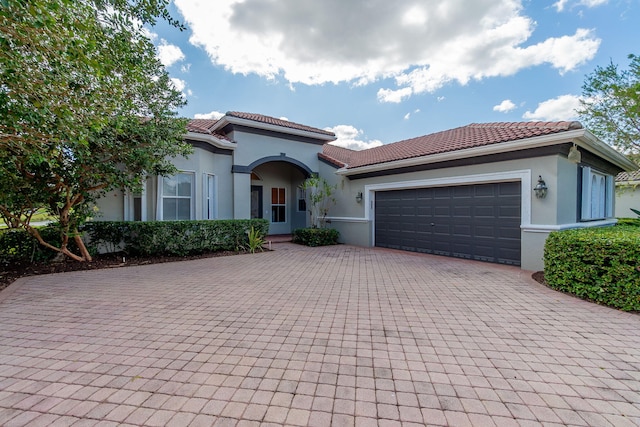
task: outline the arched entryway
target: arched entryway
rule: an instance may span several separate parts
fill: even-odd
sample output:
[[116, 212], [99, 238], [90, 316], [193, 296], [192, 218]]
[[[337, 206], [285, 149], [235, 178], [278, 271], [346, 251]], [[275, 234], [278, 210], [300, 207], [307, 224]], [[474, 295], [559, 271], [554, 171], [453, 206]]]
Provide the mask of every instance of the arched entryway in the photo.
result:
[[251, 165], [251, 218], [267, 218], [270, 222], [269, 234], [290, 234], [294, 229], [305, 227], [307, 220], [307, 214], [304, 194], [300, 188], [305, 179], [310, 177], [312, 173], [308, 167], [292, 159], [284, 159], [279, 157], [274, 159], [270, 158], [255, 162]]

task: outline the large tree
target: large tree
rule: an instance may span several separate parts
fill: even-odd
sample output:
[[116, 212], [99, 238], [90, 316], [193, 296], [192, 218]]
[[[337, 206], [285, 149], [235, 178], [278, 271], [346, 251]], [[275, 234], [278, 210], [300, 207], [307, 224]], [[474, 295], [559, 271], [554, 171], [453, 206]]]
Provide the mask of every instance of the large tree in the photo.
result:
[[[145, 174], [169, 174], [176, 171], [169, 161], [172, 156], [190, 154], [190, 148], [183, 140], [186, 122], [176, 117], [176, 110], [184, 104], [183, 96], [175, 89], [158, 58], [144, 26], [163, 19], [180, 28], [167, 12], [167, 0], [0, 0], [0, 212], [12, 225], [24, 228], [43, 245], [80, 261], [91, 260], [78, 232], [78, 227], [90, 214], [95, 199], [114, 189], [138, 190]], [[28, 220], [28, 213], [43, 206], [59, 221], [60, 242], [46, 242]], [[67, 247], [70, 239], [75, 239], [80, 253], [74, 253]]]
[[587, 76], [583, 86], [582, 108], [579, 112], [582, 120], [588, 128], [605, 141], [637, 162], [640, 158], [640, 57], [633, 55], [629, 55], [630, 64], [627, 69], [619, 69], [617, 65], [611, 63], [605, 67], [597, 67], [592, 73]]

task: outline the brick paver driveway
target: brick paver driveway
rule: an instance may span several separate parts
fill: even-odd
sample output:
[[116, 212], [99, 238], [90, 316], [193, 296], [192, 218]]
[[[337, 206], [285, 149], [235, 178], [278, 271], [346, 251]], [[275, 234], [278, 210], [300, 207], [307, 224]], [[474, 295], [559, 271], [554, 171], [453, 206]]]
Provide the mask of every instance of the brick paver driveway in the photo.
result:
[[396, 425], [507, 426], [552, 425], [611, 426], [640, 425], [640, 317], [591, 304], [544, 288], [517, 268], [382, 250], [342, 246], [313, 249], [278, 243], [271, 253], [25, 278], [0, 294], [0, 425], [179, 425]]

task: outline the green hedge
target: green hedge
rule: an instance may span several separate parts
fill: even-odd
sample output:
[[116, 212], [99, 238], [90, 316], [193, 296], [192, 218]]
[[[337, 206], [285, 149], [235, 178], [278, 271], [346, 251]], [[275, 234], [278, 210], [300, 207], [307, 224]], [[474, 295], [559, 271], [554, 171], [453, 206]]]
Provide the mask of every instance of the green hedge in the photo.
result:
[[[57, 253], [39, 244], [37, 240], [29, 234], [24, 229], [2, 229], [0, 232], [0, 265], [17, 265], [38, 262], [46, 262], [52, 260], [57, 254]], [[37, 227], [40, 234], [46, 242], [58, 247], [60, 246], [60, 230], [54, 226], [46, 226], [44, 227]], [[74, 241], [70, 239], [68, 245], [71, 251], [77, 252], [77, 247]], [[88, 247], [87, 249], [92, 252], [94, 248]]]
[[627, 225], [631, 226], [640, 227], [640, 218], [618, 218], [618, 222], [617, 225]]
[[160, 221], [144, 222], [102, 221], [88, 223], [83, 227], [92, 243], [104, 245], [108, 249], [114, 250], [124, 245], [123, 249], [126, 253], [141, 255], [162, 255], [181, 256], [227, 250], [244, 250], [248, 243], [248, 234], [252, 227], [264, 237], [268, 232], [269, 224], [266, 219], [250, 219], [248, 220], [209, 220], [187, 221]]
[[339, 234], [338, 230], [325, 228], [301, 228], [293, 231], [292, 238], [293, 242], [313, 247], [329, 245], [334, 245], [338, 243]]
[[627, 225], [619, 225], [611, 227], [578, 229], [552, 232], [546, 240], [544, 252], [545, 280], [552, 288], [574, 294], [579, 297], [626, 311], [640, 311], [640, 228]]
[[[130, 254], [147, 255], [165, 255], [180, 256], [226, 250], [248, 250], [248, 233], [252, 227], [264, 237], [268, 232], [269, 224], [267, 219], [245, 220], [170, 221], [140, 222], [112, 221], [102, 221], [86, 223], [82, 228], [85, 241], [90, 241], [88, 248], [91, 253], [95, 253], [98, 246], [109, 252], [122, 251]], [[49, 261], [56, 256], [55, 252], [42, 246], [24, 230], [2, 230], [0, 234], [0, 265], [16, 265], [28, 263]], [[55, 245], [60, 242], [59, 231], [54, 227], [42, 227], [40, 232], [46, 241]], [[77, 248], [71, 240], [68, 247], [76, 253]]]

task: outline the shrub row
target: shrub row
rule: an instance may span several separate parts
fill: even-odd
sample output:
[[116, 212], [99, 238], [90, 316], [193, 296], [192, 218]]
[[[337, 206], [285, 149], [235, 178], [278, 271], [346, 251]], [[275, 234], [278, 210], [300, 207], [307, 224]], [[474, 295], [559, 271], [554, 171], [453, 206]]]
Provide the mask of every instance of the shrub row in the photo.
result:
[[640, 311], [640, 228], [628, 225], [619, 225], [611, 227], [578, 229], [552, 232], [546, 240], [544, 252], [545, 280], [554, 289], [574, 294], [579, 297], [626, 311]]
[[121, 247], [126, 253], [140, 255], [161, 255], [182, 256], [210, 252], [228, 250], [245, 250], [248, 242], [248, 234], [253, 227], [260, 235], [264, 236], [268, 233], [269, 224], [266, 219], [249, 219], [247, 220], [219, 220], [177, 221], [129, 222], [121, 221], [107, 221], [93, 222], [85, 224], [84, 229], [92, 243], [104, 247], [108, 250], [116, 250]]
[[[10, 265], [50, 261], [56, 256], [55, 252], [39, 244], [37, 240], [25, 231], [21, 229], [2, 229], [0, 232], [0, 264], [5, 266]], [[50, 226], [37, 228], [44, 240], [55, 246], [60, 246], [60, 238], [59, 229]], [[75, 243], [70, 241], [69, 246], [72, 250], [76, 250]]]
[[325, 228], [301, 228], [293, 231], [292, 238], [293, 242], [312, 247], [330, 245], [334, 245], [338, 243], [339, 234], [338, 230]]
[[[109, 221], [91, 222], [83, 225], [84, 240], [90, 242], [87, 246], [90, 252], [95, 253], [98, 247], [107, 252], [123, 251], [130, 254], [147, 255], [165, 255], [180, 256], [226, 250], [248, 250], [248, 233], [252, 228], [263, 237], [267, 234], [269, 226], [267, 219], [253, 219], [247, 220], [169, 221], [141, 222]], [[0, 232], [0, 265], [18, 264], [49, 261], [56, 256], [55, 252], [42, 246], [24, 230], [6, 230]], [[54, 245], [59, 244], [59, 231], [54, 227], [43, 227], [38, 229], [45, 240]], [[69, 245], [71, 250], [76, 251], [75, 244], [70, 241]]]

